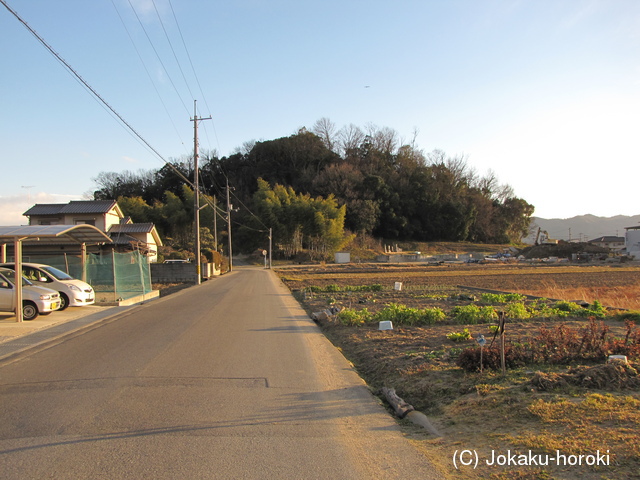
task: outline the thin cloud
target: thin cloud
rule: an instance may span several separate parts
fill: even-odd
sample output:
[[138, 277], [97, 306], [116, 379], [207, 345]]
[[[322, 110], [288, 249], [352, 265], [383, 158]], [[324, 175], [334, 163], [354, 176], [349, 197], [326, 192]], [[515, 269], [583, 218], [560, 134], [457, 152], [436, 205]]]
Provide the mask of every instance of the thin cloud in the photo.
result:
[[0, 196], [0, 225], [8, 226], [23, 225], [28, 225], [28, 218], [22, 214], [37, 203], [67, 203], [72, 200], [79, 200], [82, 196], [76, 195], [52, 194], [41, 192], [36, 194], [25, 194], [10, 196]]

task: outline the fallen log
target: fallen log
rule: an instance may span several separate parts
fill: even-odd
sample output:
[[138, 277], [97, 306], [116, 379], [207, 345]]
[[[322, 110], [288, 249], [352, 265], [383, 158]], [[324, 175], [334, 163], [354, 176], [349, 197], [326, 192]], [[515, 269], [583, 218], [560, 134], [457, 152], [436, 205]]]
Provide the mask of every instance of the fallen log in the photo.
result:
[[436, 437], [440, 437], [442, 436], [423, 413], [415, 410], [413, 406], [407, 403], [395, 393], [395, 389], [391, 389], [384, 387], [380, 390], [387, 401], [393, 408], [397, 416], [401, 419], [406, 418], [415, 424], [420, 425]]
[[391, 389], [384, 387], [381, 390], [387, 401], [391, 405], [395, 412], [398, 417], [402, 419], [410, 412], [414, 410], [414, 407], [406, 402], [396, 394], [395, 389]]

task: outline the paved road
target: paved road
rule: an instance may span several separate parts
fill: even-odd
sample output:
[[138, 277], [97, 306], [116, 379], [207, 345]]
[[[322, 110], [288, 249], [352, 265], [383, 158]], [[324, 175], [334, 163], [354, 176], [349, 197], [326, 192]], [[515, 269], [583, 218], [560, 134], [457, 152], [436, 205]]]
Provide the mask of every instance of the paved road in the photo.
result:
[[346, 361], [325, 338], [271, 271], [253, 268], [241, 268], [228, 275], [132, 309], [90, 331], [57, 341], [54, 345], [0, 366], [0, 479], [70, 478], [239, 479], [371, 479], [384, 478], [421, 479], [438, 478], [425, 457], [414, 450]]

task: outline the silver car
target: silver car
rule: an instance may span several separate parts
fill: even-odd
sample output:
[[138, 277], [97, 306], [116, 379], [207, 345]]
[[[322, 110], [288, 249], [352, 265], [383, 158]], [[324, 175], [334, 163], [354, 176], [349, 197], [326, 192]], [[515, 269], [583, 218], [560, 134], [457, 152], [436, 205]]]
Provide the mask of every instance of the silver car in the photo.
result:
[[[69, 306], [83, 306], [95, 304], [95, 294], [93, 288], [87, 283], [72, 277], [58, 269], [48, 265], [36, 263], [22, 263], [22, 271], [24, 276], [34, 284], [58, 291], [60, 295], [60, 310], [64, 310]], [[16, 264], [10, 263], [3, 263], [0, 267], [4, 267], [14, 269]]]
[[[34, 285], [27, 278], [22, 277], [22, 289], [23, 302], [22, 311], [24, 320], [33, 320], [40, 314], [45, 315], [59, 309], [60, 305], [60, 296], [58, 292], [47, 288]], [[0, 268], [0, 311], [9, 312], [15, 312], [15, 305], [16, 289], [14, 284], [15, 274], [13, 270], [5, 268]]]

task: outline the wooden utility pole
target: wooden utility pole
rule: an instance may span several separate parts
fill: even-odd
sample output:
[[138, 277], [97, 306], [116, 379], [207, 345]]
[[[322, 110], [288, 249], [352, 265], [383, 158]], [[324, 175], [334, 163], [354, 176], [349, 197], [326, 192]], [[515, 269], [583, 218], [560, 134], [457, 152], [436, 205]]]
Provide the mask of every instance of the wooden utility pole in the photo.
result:
[[226, 183], [227, 217], [228, 242], [229, 267], [229, 271], [233, 271], [232, 252], [232, 246], [231, 225], [231, 215], [232, 207], [230, 203], [230, 194], [228, 182], [228, 178]]
[[196, 285], [201, 284], [201, 257], [200, 234], [200, 217], [199, 190], [198, 141], [198, 122], [202, 120], [208, 120], [212, 118], [210, 117], [205, 118], [197, 116], [196, 100], [194, 100], [194, 117], [190, 120], [194, 122], [194, 213], [195, 217], [194, 222], [194, 228], [195, 240], [194, 245], [196, 269]]
[[218, 214], [217, 207], [217, 197], [215, 196], [213, 197], [214, 211], [214, 238], [215, 250], [218, 251], [218, 244], [217, 225], [217, 218]]

